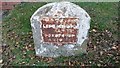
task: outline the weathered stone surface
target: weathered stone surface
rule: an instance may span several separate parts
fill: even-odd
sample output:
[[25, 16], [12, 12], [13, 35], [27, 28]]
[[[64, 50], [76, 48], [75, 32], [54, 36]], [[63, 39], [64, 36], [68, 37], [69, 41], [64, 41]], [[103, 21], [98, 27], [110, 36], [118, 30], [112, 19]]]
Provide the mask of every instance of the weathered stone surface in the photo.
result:
[[36, 55], [40, 56], [51, 57], [64, 56], [68, 56], [77, 54], [86, 52], [87, 44], [86, 45], [88, 38], [88, 31], [90, 27], [90, 19], [91, 19], [87, 12], [77, 5], [74, 4], [69, 2], [57, 2], [53, 3], [50, 3], [45, 5], [41, 7], [32, 15], [31, 20], [30, 18], [32, 28], [34, 41], [36, 53]]

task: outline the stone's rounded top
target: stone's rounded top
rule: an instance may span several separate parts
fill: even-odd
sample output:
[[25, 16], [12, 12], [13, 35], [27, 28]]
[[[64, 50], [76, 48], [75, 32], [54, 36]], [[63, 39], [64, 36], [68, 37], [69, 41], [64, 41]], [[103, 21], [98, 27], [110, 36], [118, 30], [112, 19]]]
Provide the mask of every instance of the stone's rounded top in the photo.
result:
[[79, 6], [69, 2], [63, 1], [61, 2], [56, 2], [47, 4], [41, 7], [32, 15], [31, 20], [34, 19], [36, 19], [36, 17], [39, 18], [37, 16], [41, 17], [40, 18], [44, 16], [55, 18], [67, 18], [65, 17], [69, 18], [67, 17], [73, 17], [83, 19], [85, 17], [88, 19], [90, 19], [90, 17], [85, 10], [80, 7]]

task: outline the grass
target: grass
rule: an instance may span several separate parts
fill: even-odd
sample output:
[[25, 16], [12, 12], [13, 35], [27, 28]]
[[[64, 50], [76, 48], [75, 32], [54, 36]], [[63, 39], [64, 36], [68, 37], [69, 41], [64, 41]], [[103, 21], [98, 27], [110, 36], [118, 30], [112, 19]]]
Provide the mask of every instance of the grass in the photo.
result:
[[[99, 33], [101, 34], [105, 32], [105, 30], [107, 30], [111, 32], [113, 37], [113, 39], [110, 38], [106, 36], [103, 36], [102, 37], [98, 36], [94, 37], [95, 34], [98, 34], [94, 32], [90, 32], [90, 37], [92, 37], [92, 45], [87, 46], [89, 47], [88, 54], [86, 55], [79, 54], [78, 56], [63, 57], [53, 58], [47, 58], [39, 57], [35, 56], [34, 44], [33, 41], [31, 28], [30, 23], [30, 18], [32, 15], [37, 9], [47, 3], [23, 3], [19, 5], [18, 5], [11, 11], [10, 11], [9, 15], [4, 18], [2, 26], [3, 26], [3, 39], [4, 39], [3, 43], [6, 43], [8, 46], [8, 50], [7, 51], [9, 54], [6, 59], [6, 55], [3, 54], [3, 59], [7, 62], [9, 62], [9, 65], [34, 65], [32, 66], [37, 65], [43, 66], [52, 65], [86, 65], [97, 66], [98, 64], [103, 65], [105, 65], [104, 62], [100, 62], [99, 60], [103, 61], [105, 61], [106, 65], [112, 64], [113, 65], [117, 65], [120, 63], [116, 63], [116, 60], [112, 59], [110, 56], [106, 55], [99, 56], [99, 51], [100, 50], [104, 49], [99, 47], [106, 44], [102, 44], [98, 45], [96, 39], [98, 39], [103, 40], [103, 37], [104, 37], [104, 41], [108, 41], [110, 40], [117, 41], [115, 40], [117, 37], [117, 20], [116, 22], [118, 15], [118, 3], [95, 3], [81, 2], [83, 3], [76, 2], [75, 4], [79, 5], [80, 6], [88, 12], [88, 13], [91, 17], [91, 25], [90, 31], [92, 31], [94, 29]], [[92, 50], [93, 46], [97, 46], [98, 48], [99, 49], [98, 51], [94, 52], [96, 51]], [[96, 55], [100, 57], [98, 61], [94, 58]], [[118, 51], [113, 51], [114, 53], [112, 54], [116, 54], [117, 52]], [[116, 55], [113, 57], [117, 57]], [[108, 46], [110, 46], [109, 43]]]

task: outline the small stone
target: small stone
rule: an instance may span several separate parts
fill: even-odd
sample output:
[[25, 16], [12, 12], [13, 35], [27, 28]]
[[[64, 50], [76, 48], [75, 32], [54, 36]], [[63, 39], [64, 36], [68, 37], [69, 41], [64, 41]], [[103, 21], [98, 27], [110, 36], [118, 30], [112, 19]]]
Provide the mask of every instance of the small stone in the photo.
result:
[[3, 60], [1, 58], [0, 63], [1, 65], [3, 61]]
[[98, 32], [94, 29], [92, 29], [93, 32]]
[[29, 47], [33, 46], [31, 45], [30, 43]]
[[98, 44], [100, 42], [97, 41], [96, 43]]
[[82, 62], [81, 66], [85, 66], [84, 62], [83, 64]]
[[101, 64], [97, 64], [97, 66], [101, 66]]
[[115, 61], [115, 63], [119, 63], [119, 61]]
[[32, 34], [32, 32], [29, 32], [29, 34]]
[[98, 47], [94, 46], [94, 50], [95, 49]]
[[93, 63], [91, 61], [88, 63]]
[[26, 62], [21, 62], [24, 64]]
[[108, 32], [108, 30], [104, 30], [107, 32]]
[[38, 60], [37, 62], [39, 63], [41, 61]]
[[104, 41], [107, 43], [109, 41]]
[[116, 50], [117, 49], [114, 45], [112, 48], [112, 49]]
[[18, 36], [15, 36], [16, 39]]
[[70, 60], [68, 64], [71, 65], [71, 64]]
[[35, 65], [34, 63], [33, 65]]
[[100, 51], [100, 55], [103, 55], [103, 51]]
[[16, 45], [20, 44], [18, 43], [20, 42], [16, 42]]

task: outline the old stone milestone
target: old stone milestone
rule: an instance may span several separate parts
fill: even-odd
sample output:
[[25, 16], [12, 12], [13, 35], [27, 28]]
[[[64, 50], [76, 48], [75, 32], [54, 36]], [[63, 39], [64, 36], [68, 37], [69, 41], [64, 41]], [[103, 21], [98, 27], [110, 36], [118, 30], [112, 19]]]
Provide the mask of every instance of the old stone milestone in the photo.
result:
[[81, 53], [85, 53], [86, 52], [88, 36], [88, 31], [90, 27], [90, 19], [91, 19], [87, 12], [83, 9], [77, 5], [74, 4], [69, 2], [56, 2], [52, 3], [49, 3], [41, 7], [36, 11], [35, 12], [32, 16], [30, 20], [31, 21], [31, 25], [33, 33], [33, 37], [35, 46], [36, 55], [39, 56], [50, 57], [67, 56], [76, 55]]

